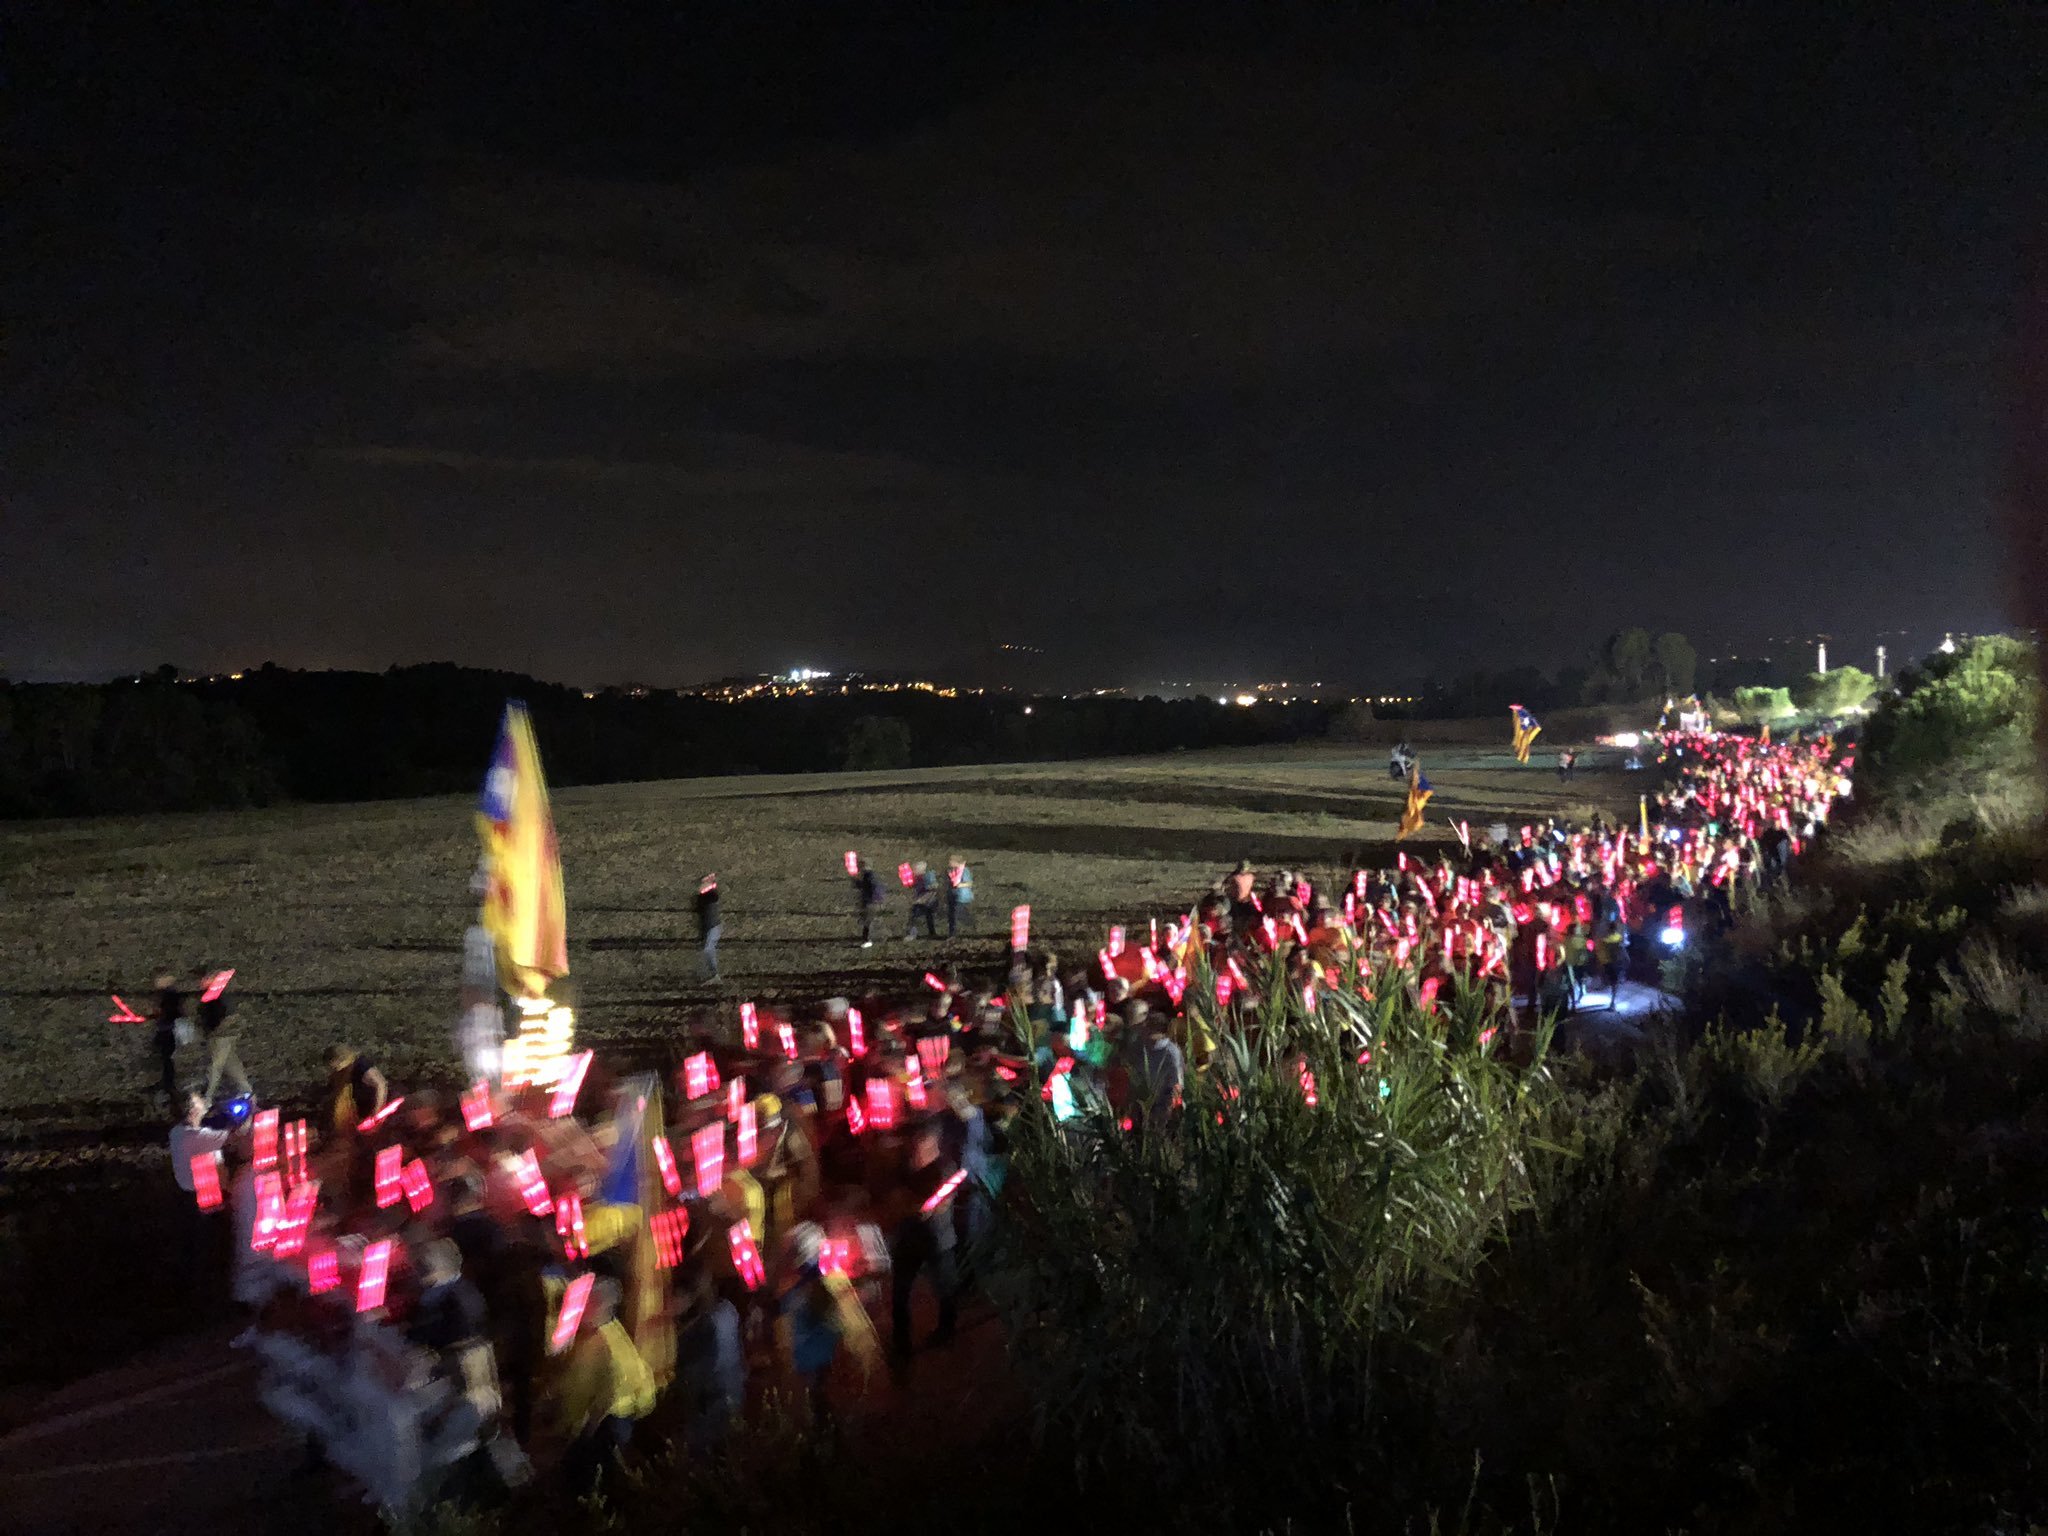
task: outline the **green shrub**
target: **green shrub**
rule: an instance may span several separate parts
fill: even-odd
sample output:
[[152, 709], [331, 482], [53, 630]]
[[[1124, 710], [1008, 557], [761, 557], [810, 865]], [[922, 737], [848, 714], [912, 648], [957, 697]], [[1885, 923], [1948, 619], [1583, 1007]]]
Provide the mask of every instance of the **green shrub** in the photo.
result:
[[1741, 721], [1751, 724], [1765, 724], [1791, 716], [1795, 711], [1787, 688], [1780, 687], [1749, 686], [1736, 688], [1731, 695], [1734, 708]]
[[2026, 773], [2031, 761], [2031, 738], [2040, 709], [2040, 686], [2033, 647], [2008, 636], [1989, 636], [1969, 640], [1952, 653], [1938, 653], [1901, 675], [1897, 692], [1872, 716], [1863, 733], [1871, 764], [1882, 780], [1902, 785], [1962, 773]]
[[1790, 689], [1792, 701], [1802, 711], [1818, 717], [1835, 717], [1864, 705], [1878, 690], [1877, 680], [1869, 674], [1854, 666], [1842, 666], [1823, 673], [1809, 673]]

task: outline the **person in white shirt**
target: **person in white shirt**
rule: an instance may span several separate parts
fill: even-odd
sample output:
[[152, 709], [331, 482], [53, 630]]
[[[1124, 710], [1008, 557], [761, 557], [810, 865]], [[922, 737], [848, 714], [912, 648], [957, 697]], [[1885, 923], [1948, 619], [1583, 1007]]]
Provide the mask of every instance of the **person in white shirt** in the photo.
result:
[[192, 1171], [193, 1159], [215, 1156], [226, 1146], [232, 1132], [203, 1125], [207, 1102], [200, 1094], [192, 1093], [186, 1097], [183, 1119], [169, 1133], [169, 1150], [174, 1180], [182, 1194], [179, 1200], [179, 1225], [185, 1282], [194, 1293], [193, 1300], [202, 1307], [217, 1299], [204, 1293], [217, 1290], [219, 1277], [208, 1256], [219, 1246], [222, 1224], [220, 1211], [205, 1212], [198, 1207]]
[[196, 1157], [217, 1152], [226, 1145], [232, 1133], [226, 1129], [207, 1127], [203, 1123], [208, 1103], [200, 1093], [189, 1093], [186, 1099], [183, 1119], [170, 1131], [169, 1146], [173, 1174], [178, 1187], [189, 1196], [195, 1195], [191, 1161]]

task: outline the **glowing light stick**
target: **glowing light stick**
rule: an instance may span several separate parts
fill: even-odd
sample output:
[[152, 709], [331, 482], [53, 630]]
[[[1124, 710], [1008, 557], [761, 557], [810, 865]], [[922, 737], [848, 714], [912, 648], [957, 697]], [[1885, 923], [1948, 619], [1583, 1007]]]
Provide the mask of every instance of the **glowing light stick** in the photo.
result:
[[849, 1096], [846, 1102], [846, 1117], [849, 1134], [857, 1136], [864, 1132], [866, 1123], [857, 1097]]
[[118, 994], [110, 994], [117, 1011], [109, 1016], [108, 1022], [114, 1024], [122, 1024], [146, 1022], [144, 1016], [133, 1011]]
[[743, 1046], [750, 1051], [757, 1050], [759, 1046], [759, 1024], [757, 1007], [752, 1001], [740, 1003], [740, 1016]]
[[1436, 1002], [1441, 985], [1441, 977], [1428, 977], [1421, 982], [1419, 994], [1422, 1008], [1425, 1013], [1434, 1013], [1436, 1006]]
[[434, 1199], [431, 1177], [426, 1166], [422, 1160], [415, 1158], [405, 1163], [401, 1170], [401, 1182], [406, 1201], [415, 1215], [424, 1210]]
[[858, 856], [856, 851], [848, 850], [843, 857], [846, 871], [850, 877], [858, 876]]
[[1305, 1103], [1310, 1108], [1316, 1107], [1319, 1103], [1315, 1075], [1305, 1062], [1300, 1069], [1299, 1080]]
[[355, 1309], [360, 1314], [375, 1310], [384, 1303], [393, 1243], [392, 1239], [382, 1239], [370, 1245], [365, 1252], [357, 1283]]
[[594, 1051], [586, 1050], [575, 1057], [552, 1095], [549, 1106], [550, 1118], [564, 1118], [573, 1111], [578, 1094], [594, 1057]]
[[935, 1079], [942, 1076], [952, 1048], [951, 1036], [937, 1036], [918, 1039], [917, 1053], [927, 1074]]
[[555, 1223], [558, 1236], [562, 1243], [565, 1256], [570, 1261], [589, 1257], [589, 1247], [586, 1236], [584, 1216], [579, 1192], [573, 1188], [565, 1188], [555, 1201]]
[[698, 1052], [686, 1057], [684, 1065], [684, 1095], [686, 1100], [693, 1100], [704, 1096], [716, 1090], [719, 1085], [715, 1063], [707, 1052]]
[[921, 1110], [928, 1107], [926, 1086], [916, 1059], [912, 1058], [906, 1061], [906, 1097], [912, 1107]]
[[728, 1229], [728, 1241], [736, 1272], [749, 1290], [758, 1289], [765, 1279], [765, 1269], [751, 1234], [750, 1222], [741, 1220]]
[[723, 1181], [725, 1130], [722, 1121], [701, 1128], [693, 1133], [691, 1139], [696, 1185], [699, 1196], [707, 1198], [718, 1190]]
[[1118, 975], [1114, 960], [1106, 949], [1101, 949], [1098, 953], [1099, 962], [1107, 980], [1114, 981]]
[[670, 1143], [665, 1135], [655, 1134], [650, 1140], [659, 1176], [664, 1187], [672, 1197], [680, 1197], [682, 1187], [680, 1175]]
[[737, 1144], [739, 1161], [742, 1167], [751, 1167], [757, 1159], [757, 1109], [750, 1103], [742, 1106], [737, 1121]]
[[798, 1060], [799, 1050], [792, 1024], [784, 1022], [778, 1025], [778, 1037], [785, 1057], [792, 1062]]
[[553, 1203], [534, 1152], [529, 1149], [514, 1160], [513, 1168], [523, 1203], [531, 1215], [541, 1217], [552, 1214]]
[[401, 1172], [404, 1155], [402, 1145], [394, 1144], [378, 1150], [374, 1167], [375, 1202], [379, 1209], [388, 1208], [402, 1197]]
[[280, 1112], [274, 1108], [258, 1112], [252, 1124], [254, 1166], [260, 1172], [274, 1168], [278, 1161]]
[[204, 1212], [219, 1209], [223, 1201], [220, 1181], [220, 1155], [217, 1151], [198, 1154], [191, 1158], [189, 1167], [198, 1208]]
[[850, 1244], [849, 1240], [826, 1237], [820, 1240], [818, 1264], [821, 1274], [845, 1276], [848, 1272], [850, 1257]]
[[878, 1077], [869, 1079], [865, 1086], [867, 1105], [867, 1122], [874, 1130], [885, 1131], [893, 1129], [896, 1121], [894, 1086], [890, 1080]]
[[404, 1095], [388, 1101], [384, 1107], [359, 1123], [356, 1128], [359, 1134], [366, 1133], [390, 1119], [404, 1101]]
[[851, 1056], [858, 1057], [865, 1054], [866, 1047], [863, 1016], [860, 1009], [850, 1007], [847, 1013], [849, 1050]]
[[947, 990], [945, 982], [933, 973], [929, 971], [923, 973], [922, 980], [923, 984], [935, 992], [943, 993]]
[[1028, 947], [1031, 918], [1031, 909], [1029, 905], [1021, 905], [1014, 908], [1011, 914], [1011, 946], [1013, 950], [1022, 951]]
[[305, 1249], [318, 1198], [319, 1181], [313, 1180], [295, 1185], [286, 1201], [272, 1252], [280, 1258], [298, 1254]]
[[1228, 970], [1215, 975], [1215, 993], [1217, 1006], [1226, 1008], [1230, 1003], [1234, 987], [1234, 980]]
[[596, 1278], [594, 1274], [584, 1272], [571, 1280], [565, 1290], [555, 1326], [550, 1339], [549, 1350], [550, 1354], [559, 1354], [565, 1351], [576, 1336]]
[[905, 887], [911, 887], [914, 882], [914, 874], [912, 866], [908, 861], [899, 864], [897, 871], [900, 883]]
[[463, 1093], [460, 1100], [461, 1110], [466, 1128], [473, 1132], [490, 1128], [494, 1123], [495, 1113], [488, 1084], [480, 1081]]
[[339, 1287], [339, 1263], [337, 1251], [330, 1246], [310, 1254], [307, 1267], [309, 1291], [311, 1295], [323, 1295]]
[[1107, 952], [1112, 958], [1120, 956], [1124, 951], [1126, 943], [1125, 929], [1120, 925], [1114, 925], [1109, 929]]
[[201, 995], [201, 1002], [210, 1002], [218, 1000], [236, 973], [233, 969], [226, 969], [215, 973], [205, 982]]
[[931, 1215], [949, 1200], [965, 1182], [967, 1176], [965, 1170], [960, 1170], [949, 1176], [921, 1205], [921, 1215]]
[[1059, 1074], [1048, 1086], [1047, 1093], [1056, 1122], [1064, 1122], [1074, 1117], [1079, 1112], [1066, 1074]]
[[656, 1248], [656, 1268], [671, 1269], [679, 1266], [683, 1256], [683, 1241], [688, 1229], [688, 1216], [686, 1210], [678, 1209], [657, 1214], [649, 1221]]
[[726, 1108], [726, 1119], [736, 1120], [741, 1108], [747, 1101], [746, 1081], [743, 1076], [732, 1079], [727, 1085]]
[[1278, 948], [1277, 926], [1274, 919], [1270, 915], [1262, 918], [1262, 926], [1267, 948], [1272, 951]]

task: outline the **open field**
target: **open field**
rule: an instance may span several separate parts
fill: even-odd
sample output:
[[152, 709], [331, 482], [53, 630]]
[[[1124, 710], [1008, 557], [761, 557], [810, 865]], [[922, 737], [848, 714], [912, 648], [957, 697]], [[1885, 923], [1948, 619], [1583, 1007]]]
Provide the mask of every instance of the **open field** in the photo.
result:
[[[1401, 797], [1378, 746], [1320, 744], [1120, 760], [884, 773], [675, 781], [569, 790], [555, 796], [570, 910], [571, 962], [582, 1039], [629, 1055], [659, 1056], [691, 1009], [719, 1001], [902, 993], [937, 959], [992, 963], [1001, 955], [1011, 906], [1032, 904], [1035, 942], [1091, 953], [1106, 923], [1173, 911], [1237, 857], [1332, 874], [1360, 858], [1387, 861]], [[204, 964], [236, 967], [242, 1055], [261, 1092], [283, 1096], [316, 1080], [322, 1048], [336, 1038], [363, 1045], [401, 1083], [453, 1073], [450, 1031], [476, 846], [467, 799], [446, 799], [12, 826], [0, 831], [0, 908], [8, 914], [0, 976], [0, 1119], [19, 1129], [156, 1122], [148, 1027], [106, 1024], [112, 990], [146, 1013], [151, 971]], [[1546, 753], [1523, 769], [1475, 722], [1453, 742], [1418, 728], [1414, 738], [1437, 793], [1420, 847], [1452, 840], [1446, 815], [1488, 821], [1633, 808], [1637, 778], [1588, 752], [1575, 786], [1559, 786]], [[963, 854], [977, 872], [977, 935], [954, 942], [899, 942], [906, 906], [899, 891], [879, 928], [891, 941], [858, 949], [841, 857], [857, 847], [886, 872], [905, 859]], [[722, 988], [698, 985], [691, 901], [696, 877], [714, 868], [726, 887]], [[181, 1072], [204, 1071], [197, 1050], [181, 1055]]]

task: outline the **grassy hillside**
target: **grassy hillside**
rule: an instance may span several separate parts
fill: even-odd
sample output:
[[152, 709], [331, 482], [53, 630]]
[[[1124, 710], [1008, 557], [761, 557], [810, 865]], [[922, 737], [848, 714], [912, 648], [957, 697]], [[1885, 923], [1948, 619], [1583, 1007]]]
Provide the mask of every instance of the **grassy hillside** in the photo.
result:
[[[571, 965], [586, 1040], [651, 1050], [696, 1006], [728, 998], [901, 992], [934, 959], [996, 960], [1012, 904], [1034, 906], [1034, 936], [1064, 951], [1092, 952], [1106, 922], [1170, 910], [1239, 856], [1332, 873], [1359, 857], [1388, 858], [1401, 787], [1388, 781], [1383, 750], [1365, 744], [1230, 750], [1072, 764], [660, 782], [565, 791], [556, 798], [570, 909]], [[340, 1037], [363, 1044], [402, 1079], [452, 1070], [450, 1032], [476, 846], [467, 799], [446, 799], [16, 825], [0, 833], [0, 902], [11, 918], [0, 942], [0, 1118], [31, 1124], [152, 1119], [147, 1028], [106, 1024], [109, 990], [143, 1006], [155, 966], [234, 965], [242, 1004], [242, 1052], [261, 1089], [311, 1082], [324, 1044]], [[1486, 820], [1633, 808], [1634, 777], [1585, 757], [1575, 786], [1561, 787], [1546, 760], [1520, 768], [1497, 745], [1504, 732], [1453, 728], [1457, 741], [1418, 726], [1413, 736], [1438, 792], [1422, 845], [1451, 838], [1445, 815]], [[963, 853], [977, 872], [979, 935], [956, 944], [854, 946], [842, 853], [858, 847], [886, 870], [905, 859]], [[696, 985], [690, 899], [698, 875], [715, 868], [727, 887], [724, 992]], [[899, 893], [884, 926], [899, 935], [905, 908]]]

